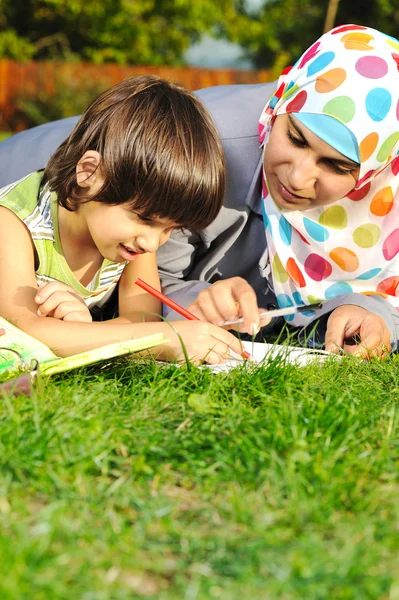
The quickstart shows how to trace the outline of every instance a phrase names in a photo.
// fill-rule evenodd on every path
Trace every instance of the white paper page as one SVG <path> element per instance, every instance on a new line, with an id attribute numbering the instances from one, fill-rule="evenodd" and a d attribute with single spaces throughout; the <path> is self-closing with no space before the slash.
<path id="1" fill-rule="evenodd" d="M 256 364 L 262 363 L 267 364 L 269 359 L 279 355 L 283 357 L 287 362 L 299 366 L 303 366 L 315 361 L 322 362 L 332 356 L 338 356 L 322 350 L 316 350 L 304 348 L 299 348 L 286 345 L 275 345 L 264 343 L 243 342 L 243 346 L 251 355 L 250 361 Z M 231 357 L 222 365 L 208 365 L 207 367 L 216 372 L 225 372 L 240 365 L 243 359 Z"/>

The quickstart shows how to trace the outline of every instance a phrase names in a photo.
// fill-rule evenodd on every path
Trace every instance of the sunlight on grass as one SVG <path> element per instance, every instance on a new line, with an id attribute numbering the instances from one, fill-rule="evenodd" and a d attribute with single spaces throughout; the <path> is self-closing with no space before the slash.
<path id="1" fill-rule="evenodd" d="M 250 374 L 243 368 L 220 376 L 197 368 L 189 370 L 147 362 L 116 361 L 111 368 L 91 368 L 43 382 L 43 389 L 30 399 L 23 397 L 2 401 L 0 517 L 2 524 L 0 598 L 20 600 L 35 598 L 101 600 L 143 598 L 162 600 L 191 599 L 251 599 L 389 598 L 398 568 L 398 434 L 399 357 L 392 357 L 385 362 L 364 364 L 348 359 L 300 369 L 277 361 Z"/>

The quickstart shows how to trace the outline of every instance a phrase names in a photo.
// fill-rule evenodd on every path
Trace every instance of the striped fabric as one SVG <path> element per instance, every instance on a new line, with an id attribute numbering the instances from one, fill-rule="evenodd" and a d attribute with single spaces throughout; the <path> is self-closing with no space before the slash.
<path id="1" fill-rule="evenodd" d="M 38 265 L 36 271 L 36 279 L 38 284 L 54 281 L 60 281 L 70 286 L 82 297 L 89 308 L 99 307 L 103 306 L 114 290 L 120 278 L 126 263 L 115 263 L 105 259 L 100 269 L 87 287 L 83 286 L 75 277 L 62 253 L 58 229 L 58 207 L 55 193 L 51 193 L 47 184 L 42 186 L 43 170 L 31 174 L 16 182 L 0 189 L 0 204 L 15 213 L 25 224 L 29 230 L 37 253 Z"/>

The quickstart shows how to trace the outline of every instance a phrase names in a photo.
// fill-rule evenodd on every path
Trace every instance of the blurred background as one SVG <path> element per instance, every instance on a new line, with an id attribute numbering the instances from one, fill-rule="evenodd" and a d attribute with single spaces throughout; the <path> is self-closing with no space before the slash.
<path id="1" fill-rule="evenodd" d="M 13 132 L 52 120 L 79 114 L 98 93 L 122 79 L 133 74 L 156 73 L 170 80 L 179 82 L 193 90 L 212 85 L 262 82 L 276 79 L 284 67 L 290 64 L 325 31 L 336 25 L 351 23 L 375 27 L 395 37 L 399 36 L 399 0 L 363 0 L 359 2 L 340 0 L 0 0 L 0 140 Z"/>

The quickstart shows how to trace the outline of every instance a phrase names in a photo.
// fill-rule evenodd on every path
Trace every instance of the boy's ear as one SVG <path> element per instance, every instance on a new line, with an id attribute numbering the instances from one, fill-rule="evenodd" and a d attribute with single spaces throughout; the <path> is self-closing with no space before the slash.
<path id="1" fill-rule="evenodd" d="M 96 151 L 91 150 L 85 152 L 78 162 L 76 168 L 76 177 L 78 185 L 83 188 L 92 188 L 93 186 L 97 186 L 101 187 L 103 183 L 103 178 L 100 165 L 101 163 L 101 155 Z"/>

